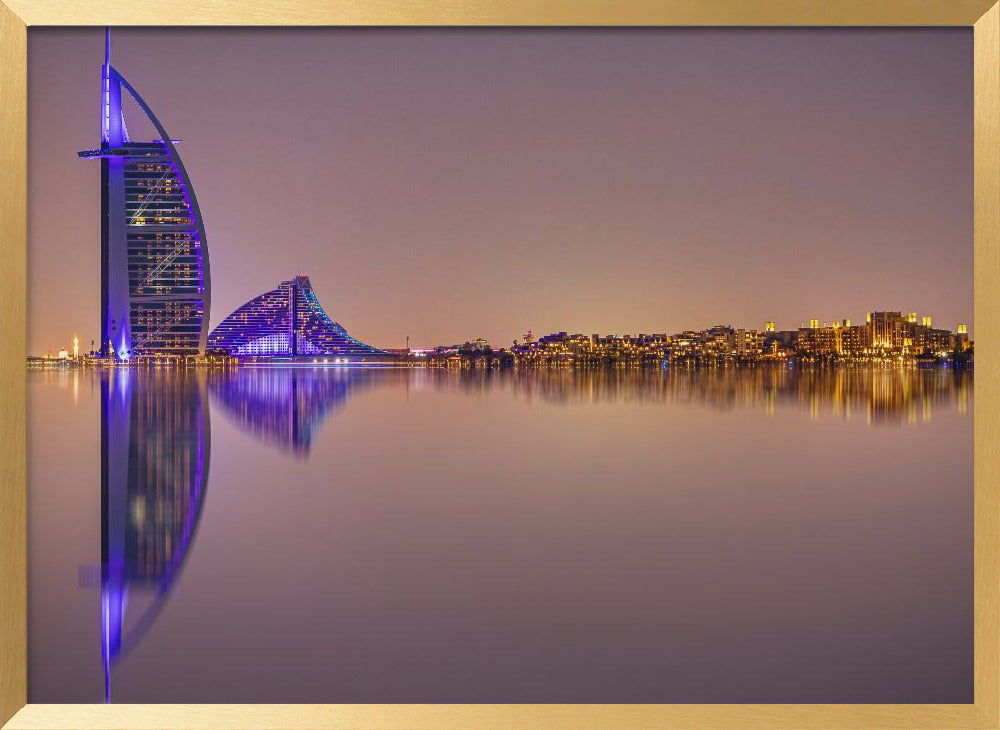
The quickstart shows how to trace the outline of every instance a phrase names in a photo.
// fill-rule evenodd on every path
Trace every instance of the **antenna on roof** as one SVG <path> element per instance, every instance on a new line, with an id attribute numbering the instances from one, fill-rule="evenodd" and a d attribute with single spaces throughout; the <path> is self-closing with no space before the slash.
<path id="1" fill-rule="evenodd" d="M 110 54 L 111 50 L 110 31 L 110 26 L 106 26 L 105 49 L 105 66 L 110 66 Z"/>

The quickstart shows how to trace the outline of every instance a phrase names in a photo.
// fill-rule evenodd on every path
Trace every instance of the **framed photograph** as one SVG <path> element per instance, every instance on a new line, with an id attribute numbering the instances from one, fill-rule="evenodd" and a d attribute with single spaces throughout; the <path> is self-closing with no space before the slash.
<path id="1" fill-rule="evenodd" d="M 731 4 L 714 2 L 442 5 L 411 1 L 388 6 L 211 2 L 192 8 L 139 2 L 0 0 L 0 526 L 0 725 L 6 728 L 155 727 L 507 728 L 511 727 L 1000 728 L 996 369 L 1000 354 L 1000 7 L 989 0 Z"/>

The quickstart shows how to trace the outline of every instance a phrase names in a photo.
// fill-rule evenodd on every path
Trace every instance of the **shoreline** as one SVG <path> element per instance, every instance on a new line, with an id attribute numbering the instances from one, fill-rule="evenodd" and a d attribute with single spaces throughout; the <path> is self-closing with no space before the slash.
<path id="1" fill-rule="evenodd" d="M 541 371 L 662 370 L 704 370 L 811 369 L 871 369 L 894 370 L 917 369 L 974 370 L 974 360 L 956 361 L 949 359 L 921 360 L 916 359 L 818 360 L 795 359 L 743 361 L 729 360 L 639 362 L 629 361 L 607 362 L 500 362 L 497 358 L 490 360 L 484 358 L 457 360 L 424 358 L 387 362 L 326 362 L 311 360 L 263 360 L 191 361 L 178 360 L 118 361 L 91 359 L 60 359 L 28 358 L 25 370 L 135 370 L 194 369 L 218 370 L 241 369 L 395 369 L 482 370 L 492 371 L 529 370 Z"/>

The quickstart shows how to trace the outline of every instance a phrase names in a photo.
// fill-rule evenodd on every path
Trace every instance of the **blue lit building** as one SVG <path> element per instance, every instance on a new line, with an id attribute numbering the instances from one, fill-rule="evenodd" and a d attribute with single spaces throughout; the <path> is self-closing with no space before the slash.
<path id="1" fill-rule="evenodd" d="M 101 232 L 102 252 L 101 355 L 122 360 L 144 356 L 190 356 L 205 351 L 208 330 L 211 288 L 205 231 L 195 194 L 173 140 L 136 90 L 110 65 L 110 36 L 108 32 L 102 69 L 101 148 L 79 152 L 79 157 L 101 160 L 102 202 Z M 129 94 L 162 138 L 145 142 L 130 140 L 122 107 L 122 90 Z"/>
<path id="2" fill-rule="evenodd" d="M 390 354 L 351 337 L 342 326 L 331 319 L 319 303 L 308 277 L 300 274 L 246 303 L 223 320 L 208 336 L 208 350 L 225 352 L 236 357 L 297 358 L 331 357 L 352 360 L 374 360 L 392 358 Z"/>

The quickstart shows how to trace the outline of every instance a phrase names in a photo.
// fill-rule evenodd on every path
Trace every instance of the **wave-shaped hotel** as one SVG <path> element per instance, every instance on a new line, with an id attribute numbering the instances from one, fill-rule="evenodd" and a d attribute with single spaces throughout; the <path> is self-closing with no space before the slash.
<path id="1" fill-rule="evenodd" d="M 351 337 L 341 325 L 331 319 L 320 304 L 308 277 L 299 275 L 256 297 L 237 309 L 213 330 L 208 339 L 208 350 L 221 351 L 233 357 L 298 358 L 330 358 L 353 361 L 390 358 L 388 353 Z"/>
<path id="2" fill-rule="evenodd" d="M 331 357 L 344 361 L 387 359 L 393 356 L 353 338 L 322 309 L 307 277 L 298 276 L 257 297 L 232 313 L 209 335 L 211 282 L 205 226 L 193 187 L 175 144 L 147 103 L 110 62 L 110 35 L 107 31 L 102 71 L 101 144 L 98 149 L 79 152 L 79 157 L 101 161 L 101 358 L 117 361 L 196 357 L 214 349 L 235 357 L 281 358 Z M 133 99 L 160 137 L 149 142 L 130 139 L 123 109 L 123 92 Z"/>

